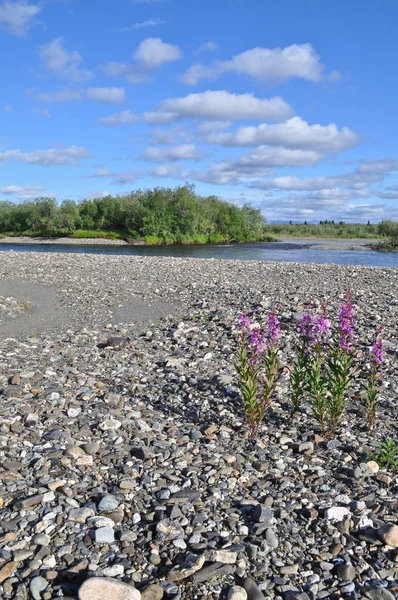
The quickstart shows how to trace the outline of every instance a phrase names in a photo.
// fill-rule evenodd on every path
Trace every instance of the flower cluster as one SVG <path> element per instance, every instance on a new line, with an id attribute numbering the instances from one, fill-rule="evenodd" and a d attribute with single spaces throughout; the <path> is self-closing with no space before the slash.
<path id="1" fill-rule="evenodd" d="M 354 309 L 353 305 L 350 301 L 351 292 L 348 292 L 345 298 L 345 302 L 341 306 L 338 318 L 339 318 L 338 333 L 339 331 L 339 339 L 341 348 L 348 352 L 352 352 L 353 333 L 354 321 Z"/>
<path id="2" fill-rule="evenodd" d="M 383 340 L 381 336 L 381 332 L 380 332 L 378 337 L 374 343 L 371 349 L 372 360 L 379 365 L 382 365 L 384 361 L 384 353 Z"/>
<path id="3" fill-rule="evenodd" d="M 267 324 L 266 336 L 267 342 L 268 347 L 274 346 L 280 335 L 280 323 L 274 308 L 268 315 Z"/>

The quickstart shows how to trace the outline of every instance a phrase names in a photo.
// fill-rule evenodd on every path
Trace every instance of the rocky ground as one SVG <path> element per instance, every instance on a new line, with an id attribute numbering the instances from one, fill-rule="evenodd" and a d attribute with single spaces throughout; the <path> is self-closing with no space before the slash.
<path id="1" fill-rule="evenodd" d="M 8 599 L 152 600 L 169 599 L 291 600 L 344 599 L 392 600 L 397 597 L 398 549 L 398 475 L 370 461 L 368 456 L 386 436 L 398 439 L 397 402 L 397 355 L 398 269 L 124 256 L 2 253 L 0 257 L 0 293 L 13 289 L 13 297 L 25 302 L 32 296 L 33 307 L 24 315 L 0 326 L 0 597 Z M 234 363 L 236 348 L 236 317 L 243 308 L 261 323 L 272 306 L 277 308 L 282 326 L 280 358 L 286 367 L 291 363 L 300 315 L 310 295 L 316 304 L 327 298 L 331 315 L 335 315 L 344 292 L 350 287 L 354 295 L 360 367 L 347 410 L 336 440 L 323 439 L 307 407 L 295 421 L 289 421 L 289 386 L 286 368 L 281 375 L 276 397 L 254 448 L 249 451 Z M 377 428 L 369 435 L 364 425 L 360 388 L 366 374 L 365 356 L 380 324 L 386 325 L 386 361 Z M 49 319 L 39 318 L 42 298 Z"/>

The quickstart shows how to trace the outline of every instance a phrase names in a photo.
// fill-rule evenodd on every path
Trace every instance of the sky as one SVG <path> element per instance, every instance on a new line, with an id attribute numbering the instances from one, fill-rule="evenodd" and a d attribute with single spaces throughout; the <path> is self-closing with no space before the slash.
<path id="1" fill-rule="evenodd" d="M 269 221 L 317 222 L 324 219 L 351 222 L 373 222 L 398 217 L 398 79 L 396 75 L 398 2 L 392 0 L 161 0 L 0 0 L 0 200 L 19 202 L 40 196 L 79 200 L 155 187 L 172 187 L 192 182 L 198 193 L 260 208 Z"/>

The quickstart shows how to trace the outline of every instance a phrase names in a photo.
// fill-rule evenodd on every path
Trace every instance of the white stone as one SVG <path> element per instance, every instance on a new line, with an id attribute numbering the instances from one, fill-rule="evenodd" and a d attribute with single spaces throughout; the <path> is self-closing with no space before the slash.
<path id="1" fill-rule="evenodd" d="M 331 507 L 325 511 L 325 515 L 324 516 L 326 520 L 333 522 L 339 522 L 343 521 L 345 517 L 351 514 L 349 510 L 345 507 Z"/>
<path id="2" fill-rule="evenodd" d="M 93 577 L 86 580 L 79 589 L 79 600 L 141 600 L 141 593 L 134 588 L 116 579 L 97 577 Z"/>

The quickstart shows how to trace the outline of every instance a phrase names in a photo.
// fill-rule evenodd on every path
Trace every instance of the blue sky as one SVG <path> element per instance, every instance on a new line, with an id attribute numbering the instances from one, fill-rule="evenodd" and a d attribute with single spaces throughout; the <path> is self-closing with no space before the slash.
<path id="1" fill-rule="evenodd" d="M 398 217 L 398 120 L 396 116 L 397 81 L 396 72 L 398 4 L 393 0 L 149 0 L 42 0 L 0 0 L 0 45 L 2 85 L 0 103 L 0 199 L 18 201 L 46 194 L 61 200 L 126 193 L 139 188 L 180 185 L 189 180 L 199 193 L 216 195 L 240 204 L 248 202 L 260 208 L 269 220 L 315 221 L 329 219 L 364 222 Z"/>

